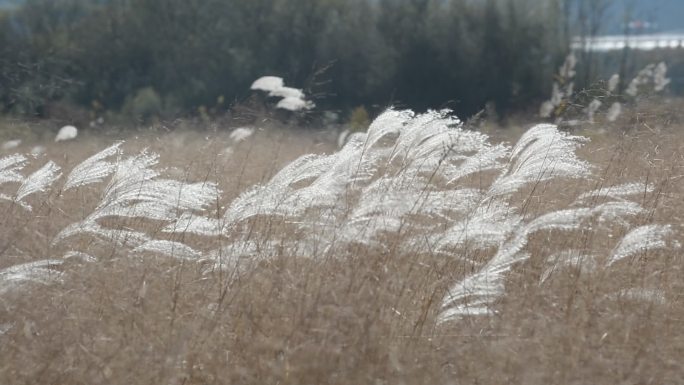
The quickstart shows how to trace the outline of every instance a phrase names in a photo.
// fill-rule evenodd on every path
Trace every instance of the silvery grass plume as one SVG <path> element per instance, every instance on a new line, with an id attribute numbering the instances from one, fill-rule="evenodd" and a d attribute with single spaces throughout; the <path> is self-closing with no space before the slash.
<path id="1" fill-rule="evenodd" d="M 120 147 L 124 142 L 118 142 L 113 145 L 105 149 L 90 157 L 73 168 L 67 179 L 63 189 L 64 191 L 100 182 L 109 176 L 116 169 L 116 162 L 109 161 L 105 160 L 115 155 L 120 155 Z"/>
<path id="2" fill-rule="evenodd" d="M 255 130 L 254 128 L 246 127 L 240 127 L 235 129 L 230 133 L 229 138 L 234 142 L 241 142 L 245 140 L 254 134 Z"/>
<path id="3" fill-rule="evenodd" d="M 575 68 L 577 64 L 577 59 L 572 51 L 566 58 L 563 64 L 559 69 L 557 76 L 558 80 L 554 82 L 551 97 L 541 105 L 539 114 L 543 118 L 553 117 L 555 115 L 557 108 L 563 104 L 563 102 L 571 98 L 574 92 L 574 80 L 576 73 Z"/>
<path id="4" fill-rule="evenodd" d="M 8 200 L 18 204 L 28 210 L 32 209 L 30 205 L 26 204 L 23 200 L 33 194 L 45 191 L 51 187 L 53 183 L 61 177 L 60 167 L 52 161 L 48 161 L 44 166 L 27 177 L 25 177 L 20 173 L 27 164 L 28 159 L 25 155 L 16 154 L 0 159 L 0 185 L 7 183 L 22 183 L 12 198 L 5 194 L 0 194 L 1 199 Z"/>
<path id="5" fill-rule="evenodd" d="M 656 249 L 662 249 L 667 247 L 667 239 L 672 233 L 670 225 L 662 225 L 652 224 L 635 228 L 625 235 L 623 239 L 616 245 L 608 262 L 609 266 L 619 261 L 632 256 L 638 253 L 642 253 Z"/>
<path id="6" fill-rule="evenodd" d="M 575 153 L 577 148 L 588 141 L 586 138 L 575 136 L 559 131 L 555 125 L 541 124 L 530 129 L 520 138 L 510 154 L 508 167 L 490 187 L 487 196 L 494 197 L 510 194 L 530 183 L 539 183 L 559 178 L 583 178 L 589 176 L 591 171 L 591 165 L 585 161 L 579 159 Z"/>
<path id="7" fill-rule="evenodd" d="M 573 268 L 582 273 L 596 269 L 597 265 L 595 256 L 582 254 L 581 250 L 567 250 L 553 254 L 546 259 L 545 264 L 547 266 L 540 277 L 540 284 L 542 284 L 548 280 L 551 276 L 565 268 Z"/>
<path id="8" fill-rule="evenodd" d="M 11 266 L 0 270 L 0 295 L 4 294 L 9 291 L 16 288 L 25 283 L 29 282 L 45 284 L 49 284 L 61 280 L 63 273 L 54 269 L 63 263 L 63 260 L 51 259 L 46 260 L 42 260 Z"/>
<path id="9" fill-rule="evenodd" d="M 75 126 L 68 125 L 61 128 L 55 138 L 55 142 L 67 141 L 70 140 L 75 139 L 78 135 L 78 130 Z"/>
<path id="10" fill-rule="evenodd" d="M 20 171 L 26 166 L 27 159 L 24 155 L 18 154 L 7 156 L 0 159 L 0 185 L 7 183 L 16 182 L 22 182 L 24 178 Z"/>
<path id="11" fill-rule="evenodd" d="M 314 103 L 305 99 L 306 97 L 305 93 L 300 89 L 285 86 L 282 78 L 273 76 L 263 76 L 253 82 L 250 88 L 252 90 L 262 91 L 267 92 L 270 97 L 274 97 L 283 98 L 277 103 L 276 108 L 284 109 L 295 112 L 296 111 L 309 110 L 315 107 Z"/>
<path id="12" fill-rule="evenodd" d="M 611 231 L 618 228 L 627 234 L 599 264 L 600 255 L 585 256 L 578 251 L 550 251 L 540 283 L 546 282 L 567 267 L 606 268 L 641 251 L 666 247 L 672 230 L 667 226 L 649 225 L 630 230 L 632 220 L 646 211 L 630 198 L 652 192 L 653 186 L 634 182 L 581 193 L 570 207 L 533 215 L 521 209 L 526 202 L 516 202 L 523 188 L 563 180 L 592 178 L 592 166 L 575 153 L 588 139 L 559 131 L 555 125 L 542 124 L 529 129 L 514 146 L 492 143 L 487 135 L 469 130 L 447 111 L 432 111 L 422 114 L 391 109 L 380 115 L 370 126 L 367 133 L 354 133 L 339 151 L 326 155 L 305 155 L 290 163 L 265 183 L 250 188 L 232 201 L 224 212 L 208 213 L 221 194 L 215 183 L 189 183 L 162 177 L 157 155 L 147 151 L 126 157 L 117 143 L 85 160 L 70 172 L 62 189 L 63 194 L 97 183 L 105 183 L 98 203 L 90 214 L 60 231 L 53 241 L 56 245 L 70 237 L 87 235 L 120 246 L 137 255 L 153 255 L 206 263 L 214 268 L 238 272 L 257 261 L 278 256 L 315 258 L 321 256 L 346 257 L 364 250 L 411 254 L 429 249 L 433 257 L 467 261 L 473 272 L 452 283 L 442 301 L 438 322 L 454 321 L 466 316 L 492 314 L 497 300 L 506 294 L 506 279 L 510 270 L 531 257 L 528 242 L 534 234 L 560 232 L 570 235 L 585 231 Z M 0 159 L 0 183 L 22 183 L 16 196 L 22 199 L 35 192 L 50 190 L 59 176 L 59 166 L 50 162 L 26 179 L 20 173 L 28 159 L 20 154 Z M 157 239 L 147 232 L 111 225 L 111 219 L 125 220 L 129 218 L 157 223 L 161 234 L 174 240 Z M 183 234 L 221 239 L 221 247 L 206 254 L 176 238 Z M 64 257 L 89 262 L 95 258 L 73 250 Z M 40 277 L 46 267 L 37 262 L 35 277 Z M 278 232 L 262 230 L 274 222 L 278 224 Z M 478 258 L 470 258 L 471 251 L 476 249 Z"/>
<path id="13" fill-rule="evenodd" d="M 173 258 L 178 259 L 198 260 L 201 256 L 201 254 L 193 249 L 193 248 L 183 243 L 165 240 L 150 240 L 139 246 L 134 249 L 133 252 L 141 253 L 148 252 Z"/>
<path id="14" fill-rule="evenodd" d="M 641 70 L 629 84 L 625 92 L 628 95 L 632 97 L 637 97 L 642 89 L 646 86 L 650 86 L 654 92 L 663 92 L 667 86 L 671 81 L 671 79 L 667 78 L 667 65 L 663 62 L 656 64 L 649 64 Z"/>
<path id="15" fill-rule="evenodd" d="M 23 207 L 29 210 L 33 209 L 29 205 L 22 202 L 22 200 L 32 194 L 42 192 L 48 189 L 56 181 L 61 177 L 60 167 L 52 161 L 48 161 L 43 167 L 30 175 L 26 178 L 16 193 L 15 201 L 21 203 Z"/>
<path id="16" fill-rule="evenodd" d="M 593 229 L 591 224 L 592 220 L 600 221 L 604 218 L 616 218 L 615 223 L 626 223 L 623 219 L 643 212 L 642 208 L 633 202 L 611 202 L 599 206 L 578 208 L 554 211 L 540 216 L 527 222 L 521 221 L 518 228 L 509 234 L 503 234 L 508 238 L 500 244 L 496 253 L 480 270 L 451 286 L 442 302 L 442 311 L 439 317 L 440 322 L 455 320 L 473 314 L 482 314 L 490 312 L 495 301 L 505 293 L 505 276 L 515 264 L 525 261 L 531 256 L 525 249 L 531 235 L 543 231 L 559 231 L 568 232 Z M 562 255 L 548 258 L 555 264 L 552 268 L 543 273 L 541 281 L 545 281 L 560 265 L 567 265 L 575 261 L 566 255 Z"/>
<path id="17" fill-rule="evenodd" d="M 610 122 L 614 122 L 618 119 L 622 112 L 622 104 L 619 102 L 614 102 L 611 106 L 606 113 L 606 119 Z"/>
<path id="18" fill-rule="evenodd" d="M 135 218 L 171 223 L 181 218 L 184 213 L 203 210 L 216 200 L 220 192 L 214 183 L 187 183 L 175 180 L 159 179 L 160 173 L 153 168 L 158 162 L 158 155 L 144 151 L 138 155 L 119 160 L 114 164 L 102 160 L 118 152 L 117 144 L 87 160 L 75 168 L 69 178 L 67 187 L 81 186 L 102 180 L 108 173 L 112 173 L 111 179 L 105 188 L 100 202 L 86 218 L 65 228 L 54 238 L 53 243 L 57 243 L 69 237 L 79 234 L 89 234 L 122 243 L 127 243 L 134 246 L 153 241 L 145 233 L 128 230 L 103 228 L 98 221 L 106 217 Z"/>
<path id="19" fill-rule="evenodd" d="M 630 301 L 649 302 L 658 305 L 663 305 L 667 303 L 667 299 L 663 290 L 642 288 L 630 288 L 628 289 L 622 289 L 619 291 L 608 296 L 608 298 L 613 300 Z"/>
<path id="20" fill-rule="evenodd" d="M 580 203 L 592 199 L 606 199 L 625 200 L 627 196 L 642 195 L 653 192 L 654 186 L 650 184 L 640 183 L 627 183 L 622 185 L 604 187 L 583 193 L 578 196 L 576 203 Z"/>

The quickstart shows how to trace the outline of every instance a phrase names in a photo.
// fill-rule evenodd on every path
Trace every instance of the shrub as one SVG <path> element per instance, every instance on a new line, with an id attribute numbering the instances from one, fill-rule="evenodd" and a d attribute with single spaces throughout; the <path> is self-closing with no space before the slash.
<path id="1" fill-rule="evenodd" d="M 148 122 L 152 119 L 160 116 L 163 110 L 163 105 L 161 97 L 158 94 L 152 87 L 146 87 L 136 91 L 133 95 L 127 97 L 125 102 L 122 108 L 122 112 L 126 115 L 137 121 Z"/>
<path id="2" fill-rule="evenodd" d="M 370 120 L 369 115 L 367 111 L 364 106 L 359 106 L 352 110 L 349 120 L 348 124 L 350 132 L 365 132 L 370 124 Z"/>

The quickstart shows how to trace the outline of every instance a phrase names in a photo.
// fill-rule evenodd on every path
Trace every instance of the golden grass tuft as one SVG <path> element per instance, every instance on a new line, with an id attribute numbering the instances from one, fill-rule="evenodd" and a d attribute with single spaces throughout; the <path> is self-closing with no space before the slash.
<path id="1" fill-rule="evenodd" d="M 30 214 L 5 204 L 0 222 L 0 268 L 73 250 L 88 250 L 101 259 L 97 264 L 70 260 L 59 269 L 68 272 L 68 279 L 53 285 L 34 284 L 0 297 L 0 324 L 10 327 L 0 338 L 0 384 L 441 384 L 572 384 L 601 383 L 647 384 L 684 383 L 684 264 L 680 250 L 650 251 L 616 265 L 610 274 L 570 266 L 543 285 L 538 284 L 545 267 L 543 257 L 562 246 L 605 255 L 617 239 L 593 239 L 592 232 L 542 232 L 531 237 L 528 247 L 533 257 L 513 269 L 506 282 L 506 295 L 495 304 L 496 314 L 440 324 L 435 323 L 443 293 L 454 280 L 472 272 L 472 266 L 432 255 L 431 250 L 400 250 L 398 237 L 384 239 L 387 251 L 355 246 L 349 258 L 303 259 L 284 254 L 256 263 L 239 272 L 217 270 L 209 273 L 199 264 L 126 253 L 84 237 L 72 238 L 67 246 L 50 246 L 50 238 L 98 202 L 97 186 L 71 196 L 34 198 L 35 212 Z M 333 152 L 334 145 L 302 131 L 261 131 L 227 155 L 228 135 L 191 132 L 131 137 L 124 148 L 132 152 L 147 147 L 161 155 L 161 162 L 174 176 L 190 181 L 215 180 L 224 192 L 216 214 L 245 188 L 267 179 L 288 162 L 307 152 Z M 627 134 L 598 134 L 579 154 L 598 168 L 594 172 L 605 186 L 634 181 L 653 183 L 655 190 L 637 199 L 647 212 L 638 223 L 671 223 L 680 241 L 684 219 L 684 135 L 676 125 L 655 132 L 639 129 Z M 528 195 L 526 210 L 530 215 L 568 205 L 578 193 L 596 187 L 586 180 L 547 185 L 518 193 Z M 60 160 L 65 170 L 111 143 L 93 137 L 49 147 L 46 159 Z M 664 294 L 663 302 L 614 295 L 629 287 L 657 288 Z M 288 229 L 277 222 L 257 223 L 253 228 L 276 232 Z M 158 225 L 134 220 L 126 225 L 154 233 Z M 221 246 L 188 238 L 188 242 L 203 252 Z M 471 258 L 485 258 L 487 254 L 474 253 Z"/>

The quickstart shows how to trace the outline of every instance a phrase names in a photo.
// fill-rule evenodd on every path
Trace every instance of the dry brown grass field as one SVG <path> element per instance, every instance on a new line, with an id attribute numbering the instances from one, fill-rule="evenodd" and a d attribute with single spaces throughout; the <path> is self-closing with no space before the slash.
<path id="1" fill-rule="evenodd" d="M 592 139 L 577 151 L 578 158 L 592 164 L 592 177 L 532 181 L 507 195 L 505 201 L 522 219 L 510 232 L 548 212 L 571 208 L 583 192 L 629 183 L 642 183 L 643 191 L 628 198 L 642 208 L 628 219 L 611 219 L 608 225 L 593 217 L 582 228 L 534 231 L 526 238 L 525 253 L 505 274 L 505 292 L 487 304 L 487 313 L 442 319 L 443 301 L 450 287 L 483 266 L 496 253 L 496 246 L 477 247 L 469 242 L 439 251 L 427 241 L 405 242 L 431 220 L 425 216 L 378 234 L 376 243 L 348 242 L 318 252 L 305 250 L 322 229 L 316 226 L 304 227 L 287 217 L 256 214 L 233 226 L 226 236 L 206 236 L 181 232 L 169 235 L 161 230 L 168 223 L 138 217 L 104 218 L 100 223 L 116 230 L 137 230 L 157 239 L 170 239 L 191 246 L 200 256 L 175 258 L 135 250 L 125 242 L 107 242 L 85 233 L 54 243 L 61 230 L 87 216 L 99 203 L 108 179 L 66 192 L 63 180 L 75 165 L 122 138 L 120 158 L 143 150 L 158 153 L 161 176 L 191 183 L 216 182 L 220 192 L 203 214 L 218 220 L 240 194 L 258 183 L 265 183 L 287 164 L 306 153 L 331 154 L 337 150 L 333 140 L 310 131 L 269 128 L 235 144 L 223 131 L 147 131 L 105 136 L 86 134 L 71 142 L 46 144 L 46 153 L 31 159 L 21 174 L 28 175 L 50 159 L 60 166 L 64 175 L 53 187 L 27 197 L 30 211 L 7 199 L 0 203 L 0 384 L 684 384 L 684 261 L 678 243 L 684 239 L 684 123 L 674 114 L 638 111 L 604 130 L 591 127 L 572 133 Z M 645 247 L 612 264 L 605 262 L 621 238 L 633 228 L 652 224 L 671 225 L 664 247 Z M 267 241 L 224 267 L 207 256 L 243 236 Z M 45 278 L 11 280 L 5 268 L 44 259 L 61 259 Z M 576 250 L 596 258 L 549 268 L 549 256 L 561 250 Z M 468 175 L 458 183 L 481 191 L 491 184 L 496 174 L 481 172 Z M 515 143 L 529 125 L 519 129 L 487 130 L 494 142 Z M 301 215 L 315 223 L 328 212 L 320 210 Z M 29 152 L 34 143 L 27 142 L 3 155 Z M 11 197 L 19 185 L 6 182 L 0 191 Z M 594 208 L 609 200 L 599 194 L 588 203 Z M 73 251 L 86 253 L 93 258 L 61 257 Z M 433 175 L 424 180 L 449 186 Z"/>

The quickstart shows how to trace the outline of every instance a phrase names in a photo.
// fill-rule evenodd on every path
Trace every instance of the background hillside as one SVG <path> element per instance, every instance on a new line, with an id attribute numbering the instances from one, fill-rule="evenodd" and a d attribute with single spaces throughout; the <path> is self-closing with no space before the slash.
<path id="1" fill-rule="evenodd" d="M 574 0 L 541 1 L 536 0 L 484 1 L 434 0 L 251 0 L 106 0 L 27 0 L 0 13 L 0 113 L 45 118 L 59 115 L 65 106 L 77 107 L 93 118 L 107 114 L 119 114 L 145 121 L 156 117 L 166 119 L 189 115 L 209 117 L 222 115 L 238 103 L 253 106 L 250 83 L 264 75 L 284 77 L 286 85 L 303 89 L 321 110 L 331 110 L 345 114 L 360 106 L 373 113 L 393 105 L 421 110 L 448 107 L 465 117 L 486 109 L 501 118 L 515 112 L 537 111 L 537 105 L 548 97 L 554 76 L 569 51 L 569 41 L 583 31 L 594 31 L 598 34 L 621 30 L 622 2 Z M 634 76 L 646 63 L 667 61 L 673 74 L 672 91 L 680 93 L 684 68 L 680 50 L 630 54 L 628 58 L 608 58 L 598 55 L 580 55 L 578 88 L 584 88 L 605 79 L 604 75 L 622 71 L 625 76 Z M 677 27 L 676 12 L 683 4 L 667 0 L 635 2 L 634 14 L 662 20 L 662 28 Z"/>

